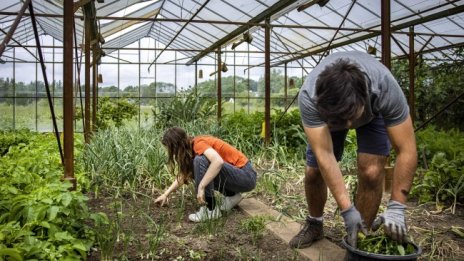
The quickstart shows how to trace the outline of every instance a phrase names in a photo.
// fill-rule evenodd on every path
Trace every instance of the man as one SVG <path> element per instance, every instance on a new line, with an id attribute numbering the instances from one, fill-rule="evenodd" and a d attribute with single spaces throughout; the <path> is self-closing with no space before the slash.
<path id="1" fill-rule="evenodd" d="M 356 247 L 358 231 L 366 234 L 369 227 L 376 229 L 383 223 L 386 235 L 400 242 L 405 241 L 407 231 L 404 214 L 405 206 L 417 164 L 417 153 L 413 127 L 405 97 L 390 71 L 370 55 L 360 52 L 339 52 L 328 56 L 309 74 L 300 91 L 299 98 L 299 106 L 305 133 L 309 142 L 306 153 L 305 192 L 309 210 L 309 214 L 302 229 L 290 242 L 290 246 L 294 248 L 308 247 L 315 241 L 323 238 L 323 212 L 327 197 L 327 186 L 335 199 L 344 219 L 348 242 L 351 246 Z M 344 142 L 348 129 L 356 129 L 358 150 L 358 186 L 354 205 L 350 200 L 338 162 L 342 157 Z M 390 141 L 396 152 L 396 157 L 391 197 L 385 212 L 374 221 L 382 198 L 382 181 L 384 177 L 383 169 L 390 151 Z"/>

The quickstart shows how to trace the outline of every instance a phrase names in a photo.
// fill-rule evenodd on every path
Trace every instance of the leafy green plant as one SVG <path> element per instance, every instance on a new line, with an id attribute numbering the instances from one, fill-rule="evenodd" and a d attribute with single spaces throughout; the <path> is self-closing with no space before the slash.
<path id="1" fill-rule="evenodd" d="M 251 233 L 252 237 L 252 244 L 256 244 L 258 239 L 259 239 L 263 236 L 264 230 L 265 232 L 266 221 L 270 218 L 266 216 L 254 216 L 241 221 L 240 224 L 241 228 L 246 232 Z"/>
<path id="2" fill-rule="evenodd" d="M 452 214 L 455 214 L 457 202 L 458 198 L 460 194 L 464 193 L 464 175 L 462 175 L 459 179 L 457 183 L 448 187 L 443 189 L 447 194 L 452 196 L 453 197 L 452 210 L 451 209 Z M 437 194 L 437 197 L 440 193 L 440 189 Z M 437 201 L 438 203 L 438 198 Z"/>
<path id="3" fill-rule="evenodd" d="M 148 227 L 147 232 L 149 233 L 145 234 L 146 239 L 147 238 L 149 246 L 147 257 L 152 257 L 152 258 L 156 257 L 157 252 L 161 242 L 165 237 L 166 231 L 165 218 L 163 215 L 160 220 L 161 221 L 155 222 L 148 214 L 144 213 L 148 222 Z"/>
<path id="4" fill-rule="evenodd" d="M 199 97 L 192 92 L 185 94 L 185 97 L 179 97 L 167 98 L 162 101 L 158 102 L 156 110 L 153 111 L 155 126 L 159 128 L 164 128 L 176 126 L 180 126 L 188 122 L 199 122 L 204 121 L 214 115 L 216 111 L 216 102 L 213 100 Z"/>
<path id="5" fill-rule="evenodd" d="M 389 238 L 383 233 L 378 233 L 365 236 L 364 234 L 358 232 L 358 240 L 357 245 L 358 249 L 366 252 L 384 255 L 393 255 L 400 256 L 409 255 L 415 253 L 416 249 L 411 243 L 401 244 L 394 240 Z"/>
<path id="6" fill-rule="evenodd" d="M 126 98 L 111 99 L 108 97 L 103 97 L 99 99 L 97 111 L 97 126 L 101 129 L 105 129 L 111 126 L 120 127 L 123 125 L 124 121 L 128 121 L 137 115 L 138 111 L 138 107 L 136 103 Z M 76 116 L 79 115 L 77 118 L 81 117 L 81 113 L 76 112 Z"/>
<path id="7" fill-rule="evenodd" d="M 92 223 L 91 214 L 86 206 L 87 198 L 80 190 L 70 191 L 71 183 L 61 181 L 63 171 L 53 135 L 30 134 L 29 144 L 21 143 L 10 147 L 8 153 L 0 158 L 0 247 L 18 252 L 22 258 L 29 260 L 34 259 L 44 260 L 75 259 L 85 258 L 93 243 L 94 234 L 88 225 Z M 75 175 L 83 175 L 77 167 Z"/>
<path id="8" fill-rule="evenodd" d="M 462 199 L 463 183 L 462 177 L 464 162 L 464 152 L 462 148 L 464 145 L 464 135 L 460 132 L 456 130 L 444 131 L 438 131 L 432 126 L 417 133 L 418 150 L 420 153 L 420 157 L 421 162 L 419 171 L 419 178 L 414 179 L 414 184 L 411 195 L 418 197 L 419 201 L 426 202 L 436 201 L 436 203 L 449 201 L 454 202 L 458 202 Z"/>
<path id="9" fill-rule="evenodd" d="M 31 136 L 31 132 L 27 129 L 24 129 L 20 130 L 15 130 L 17 131 L 10 130 L 6 130 L 4 131 L 0 130 L 0 156 L 2 156 L 6 154 L 11 146 L 14 146 L 22 143 L 27 144 L 29 141 Z"/>
<path id="10" fill-rule="evenodd" d="M 110 260 L 115 247 L 116 241 L 116 237 L 114 236 L 115 230 L 115 223 L 109 220 L 107 216 L 103 214 L 98 213 L 96 214 L 92 214 L 91 217 L 94 221 L 93 231 L 95 231 L 95 242 L 99 248 L 100 256 L 101 260 Z"/>

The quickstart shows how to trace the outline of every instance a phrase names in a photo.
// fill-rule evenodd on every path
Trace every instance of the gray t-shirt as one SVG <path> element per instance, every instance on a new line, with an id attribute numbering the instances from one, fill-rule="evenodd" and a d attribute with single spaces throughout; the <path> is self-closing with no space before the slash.
<path id="1" fill-rule="evenodd" d="M 370 99 L 370 107 L 367 106 L 362 117 L 353 124 L 352 128 L 356 128 L 368 123 L 376 116 L 383 116 L 387 128 L 403 122 L 408 117 L 409 109 L 406 99 L 399 85 L 389 70 L 374 58 L 368 54 L 362 52 L 354 51 L 352 52 L 340 52 L 331 54 L 321 61 L 308 75 L 302 86 L 298 97 L 300 112 L 304 127 L 319 127 L 326 124 L 320 115 L 316 108 L 315 85 L 319 74 L 329 65 L 334 63 L 339 59 L 344 59 L 358 66 L 368 77 L 370 81 L 369 93 Z"/>

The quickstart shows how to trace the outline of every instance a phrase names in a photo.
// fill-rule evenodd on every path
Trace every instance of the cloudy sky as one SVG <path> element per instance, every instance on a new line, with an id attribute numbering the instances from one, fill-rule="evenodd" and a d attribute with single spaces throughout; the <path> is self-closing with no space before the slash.
<path id="1" fill-rule="evenodd" d="M 148 68 L 155 58 L 155 51 L 140 51 L 140 68 L 138 64 L 139 58 L 138 52 L 134 50 L 121 50 L 109 53 L 102 60 L 99 70 L 103 77 L 103 83 L 99 86 L 119 86 L 120 90 L 130 85 L 135 86 L 147 84 L 155 81 L 162 82 L 176 83 L 180 90 L 194 85 L 195 79 L 195 66 L 182 65 L 190 59 L 177 51 L 177 58 L 175 52 L 165 51 L 157 58 L 161 63 Z M 34 62 L 38 56 L 34 48 L 27 48 L 34 56 L 22 47 L 6 49 L 1 59 L 8 61 L 4 64 L 0 64 L 0 78 L 14 78 L 19 81 L 28 83 L 36 79 L 43 81 L 40 64 Z M 248 69 L 248 55 L 241 53 L 236 53 L 235 62 L 237 66 L 231 66 L 234 62 L 233 53 L 222 54 L 222 60 L 228 64 L 228 72 L 222 74 L 223 77 L 234 75 L 242 77 L 257 80 L 264 76 L 264 67 L 259 67 Z M 50 83 L 54 80 L 59 81 L 63 79 L 62 66 L 63 55 L 61 49 L 55 48 L 55 54 L 51 48 L 42 48 L 46 63 L 47 77 Z M 198 79 L 199 82 L 212 79 L 214 80 L 217 74 L 209 75 L 216 71 L 214 53 L 198 61 L 198 70 L 203 70 L 203 79 Z M 41 46 L 61 46 L 61 42 L 54 40 L 49 36 L 41 36 Z M 299 64 L 295 62 L 287 71 L 290 76 L 302 77 L 302 70 L 298 68 Z M 153 39 L 146 38 L 141 40 L 141 47 L 154 47 L 163 49 L 164 47 L 159 44 L 155 46 Z M 250 54 L 250 64 L 262 64 L 264 60 L 264 55 Z M 247 44 L 243 44 L 236 49 L 247 50 Z M 84 81 L 84 73 L 81 69 L 81 85 Z M 25 45 L 35 45 L 35 41 L 30 41 Z M 139 47 L 137 42 L 127 47 Z M 15 57 L 15 70 L 13 73 L 13 57 Z M 172 65 L 177 60 L 179 64 L 178 66 Z M 171 64 L 164 64 L 164 62 L 170 62 Z M 77 54 L 80 55 L 80 49 Z M 120 63 L 118 68 L 118 59 Z"/>

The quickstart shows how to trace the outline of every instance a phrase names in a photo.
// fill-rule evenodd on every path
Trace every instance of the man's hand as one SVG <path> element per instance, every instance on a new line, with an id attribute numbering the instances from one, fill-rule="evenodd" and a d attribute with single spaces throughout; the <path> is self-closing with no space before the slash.
<path id="1" fill-rule="evenodd" d="M 347 234 L 347 243 L 352 246 L 352 247 L 357 248 L 357 244 L 358 232 L 362 232 L 363 234 L 367 235 L 367 230 L 363 220 L 359 212 L 355 207 L 353 204 L 351 207 L 341 212 L 341 214 L 343 218 L 345 223 L 345 227 Z"/>
<path id="2" fill-rule="evenodd" d="M 404 215 L 404 211 L 406 206 L 399 202 L 393 200 L 389 200 L 386 211 L 374 220 L 372 227 L 374 231 L 378 230 L 383 223 L 384 227 L 384 230 L 387 236 L 400 243 L 403 243 L 407 241 L 407 229 Z"/>
<path id="3" fill-rule="evenodd" d="M 157 198 L 154 202 L 159 205 L 162 206 L 166 203 L 168 202 L 168 198 L 167 195 L 163 194 Z"/>

